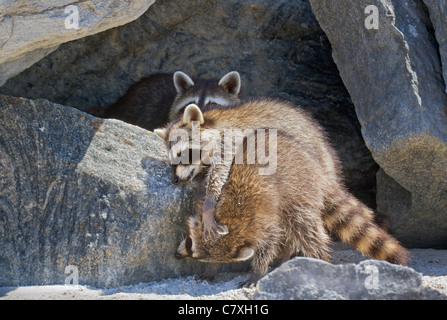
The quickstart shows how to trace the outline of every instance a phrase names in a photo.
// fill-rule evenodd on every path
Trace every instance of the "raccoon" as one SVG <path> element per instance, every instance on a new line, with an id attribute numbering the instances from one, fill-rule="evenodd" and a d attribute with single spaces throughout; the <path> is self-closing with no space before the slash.
<path id="1" fill-rule="evenodd" d="M 213 80 L 206 80 L 198 78 L 193 80 L 185 73 L 179 71 L 174 74 L 174 85 L 176 89 L 176 95 L 169 112 L 169 120 L 172 121 L 181 115 L 188 104 L 195 104 L 202 110 L 206 110 L 207 107 L 213 104 L 225 107 L 232 104 L 240 102 L 239 96 L 241 88 L 241 79 L 239 73 L 235 71 L 230 72 L 223 76 L 219 81 Z"/>
<path id="2" fill-rule="evenodd" d="M 240 286 L 250 286 L 263 276 L 274 261 L 278 265 L 297 255 L 321 259 L 330 261 L 331 232 L 338 236 L 344 243 L 350 244 L 369 257 L 403 265 L 407 265 L 408 253 L 394 238 L 372 222 L 373 212 L 348 192 L 342 184 L 334 184 L 327 180 L 325 169 L 321 166 L 313 151 L 294 137 L 282 131 L 276 131 L 276 149 L 278 162 L 275 175 L 259 175 L 260 163 L 250 164 L 247 141 L 250 136 L 245 138 L 241 149 L 244 154 L 244 160 L 242 164 L 233 163 L 229 176 L 223 188 L 215 208 L 217 221 L 227 227 L 227 233 L 212 241 L 205 241 L 202 220 L 200 216 L 200 201 L 197 214 L 188 218 L 186 228 L 186 236 L 176 251 L 176 258 L 189 258 L 210 263 L 230 263 L 252 259 L 252 270 L 248 280 Z M 272 150 L 270 140 L 265 137 L 266 149 Z M 259 130 L 252 134 L 258 140 Z M 273 134 L 268 130 L 267 136 Z"/>
<path id="3" fill-rule="evenodd" d="M 220 196 L 222 188 L 228 177 L 232 162 L 231 156 L 223 156 L 224 160 L 220 161 L 214 156 L 209 157 L 209 163 L 204 165 L 202 156 L 197 163 L 172 163 L 177 154 L 188 151 L 192 144 L 193 122 L 197 121 L 200 125 L 200 148 L 207 146 L 214 141 L 219 145 L 220 150 L 224 150 L 224 134 L 227 128 L 245 130 L 263 128 L 267 129 L 271 128 L 281 130 L 292 136 L 314 155 L 315 159 L 324 171 L 327 182 L 336 185 L 340 175 L 337 168 L 339 162 L 334 151 L 329 145 L 321 128 L 305 111 L 288 102 L 269 98 L 252 98 L 223 108 L 217 105 L 210 105 L 203 113 L 197 105 L 191 105 L 186 108 L 181 119 L 171 122 L 166 127 L 153 131 L 165 140 L 172 166 L 172 182 L 176 184 L 188 182 L 201 172 L 206 172 L 207 178 L 206 194 L 203 206 L 203 223 L 206 238 L 213 239 L 217 237 L 222 229 L 214 220 L 213 216 L 214 208 Z M 180 128 L 188 133 L 183 144 L 173 140 L 172 135 L 176 133 Z M 243 138 L 243 132 L 234 130 L 235 134 L 242 132 L 242 136 L 233 138 Z"/>
<path id="4" fill-rule="evenodd" d="M 98 117 L 118 119 L 138 126 L 148 130 L 153 130 L 180 116 L 186 106 L 190 103 L 194 103 L 203 109 L 210 103 L 225 106 L 239 101 L 239 94 L 241 87 L 241 81 L 239 73 L 235 71 L 230 72 L 221 78 L 219 81 L 215 79 L 208 80 L 197 78 L 192 79 L 186 74 L 180 71 L 178 71 L 173 74 L 163 73 L 154 74 L 144 78 L 131 86 L 124 96 L 120 97 L 115 103 L 105 108 L 91 107 L 88 112 Z"/>

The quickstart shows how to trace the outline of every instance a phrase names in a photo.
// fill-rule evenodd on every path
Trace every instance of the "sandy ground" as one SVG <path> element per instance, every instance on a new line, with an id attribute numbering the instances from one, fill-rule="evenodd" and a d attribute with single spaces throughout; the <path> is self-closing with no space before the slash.
<path id="1" fill-rule="evenodd" d="M 141 283 L 136 285 L 107 289 L 94 288 L 86 286 L 68 286 L 60 285 L 16 287 L 0 287 L 0 300 L 42 300 L 52 299 L 75 300 L 150 300 L 161 299 L 165 300 L 174 299 L 178 300 L 183 299 L 210 300 L 214 299 L 243 300 L 251 299 L 257 288 L 249 288 L 237 289 L 238 284 L 247 278 L 248 274 L 220 274 L 214 282 L 200 281 L 193 276 L 171 279 L 157 282 Z M 419 249 L 410 250 L 411 255 L 410 266 L 418 272 L 422 273 L 424 285 L 431 287 L 447 295 L 447 250 Z M 361 256 L 358 252 L 340 247 L 333 255 L 333 264 L 348 263 L 356 263 L 367 258 Z"/>

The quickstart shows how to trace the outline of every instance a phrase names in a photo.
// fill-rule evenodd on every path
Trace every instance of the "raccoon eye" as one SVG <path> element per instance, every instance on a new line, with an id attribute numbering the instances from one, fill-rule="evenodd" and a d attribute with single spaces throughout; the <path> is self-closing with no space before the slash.
<path id="1" fill-rule="evenodd" d="M 192 239 L 189 237 L 187 237 L 185 241 L 185 248 L 188 253 L 188 255 L 192 256 Z"/>
<path id="2" fill-rule="evenodd" d="M 183 114 L 186 108 L 186 106 L 182 107 L 180 110 L 179 108 L 178 114 Z"/>

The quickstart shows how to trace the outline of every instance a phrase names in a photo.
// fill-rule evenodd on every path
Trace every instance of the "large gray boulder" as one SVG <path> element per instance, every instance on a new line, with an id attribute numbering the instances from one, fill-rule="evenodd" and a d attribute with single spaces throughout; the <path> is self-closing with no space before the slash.
<path id="1" fill-rule="evenodd" d="M 436 37 L 439 47 L 439 53 L 441 58 L 443 69 L 443 74 L 445 85 L 446 83 L 445 91 L 447 94 L 447 0 L 424 0 L 430 14 L 430 19 L 433 25 L 435 32 Z"/>
<path id="2" fill-rule="evenodd" d="M 64 284 L 66 278 L 66 267 L 75 266 L 79 272 L 78 283 L 100 287 L 123 285 L 203 272 L 208 265 L 175 259 L 174 254 L 183 234 L 186 215 L 191 212 L 190 188 L 174 187 L 170 181 L 170 171 L 163 142 L 152 133 L 116 120 L 101 120 L 74 109 L 51 103 L 46 100 L 30 100 L 0 95 L 0 286 L 56 284 Z M 67 271 L 74 272 L 73 267 L 69 267 Z"/>
<path id="3" fill-rule="evenodd" d="M 137 18 L 147 10 L 154 0 L 112 1 L 108 0 L 100 1 L 42 0 L 6 0 L 1 2 L 0 21 L 0 86 L 4 84 L 6 80 L 18 74 L 35 63 L 54 50 L 62 43 L 77 39 L 125 24 Z"/>
<path id="4" fill-rule="evenodd" d="M 433 289 L 423 286 L 422 281 L 422 275 L 410 268 L 391 264 L 387 262 L 374 260 L 368 260 L 355 264 L 334 265 L 317 259 L 297 257 L 287 262 L 264 277 L 257 283 L 257 292 L 252 299 L 259 300 L 388 300 L 447 300 L 446 296 Z"/>
<path id="5" fill-rule="evenodd" d="M 381 178 L 393 181 L 385 185 L 396 184 L 407 192 L 398 192 L 402 197 L 379 190 L 377 199 L 378 209 L 395 221 L 391 226 L 397 237 L 407 246 L 428 247 L 447 247 L 447 135 L 447 118 L 446 109 L 447 101 L 436 39 L 434 35 L 429 15 L 422 0 L 412 1 L 359 0 L 354 2 L 349 0 L 310 0 L 314 14 L 331 42 L 334 60 L 353 101 L 362 129 L 363 137 L 374 158 L 383 170 Z M 378 29 L 366 27 L 374 11 L 364 11 L 371 4 L 378 10 Z M 378 189 L 384 188 L 384 183 L 378 183 Z"/>

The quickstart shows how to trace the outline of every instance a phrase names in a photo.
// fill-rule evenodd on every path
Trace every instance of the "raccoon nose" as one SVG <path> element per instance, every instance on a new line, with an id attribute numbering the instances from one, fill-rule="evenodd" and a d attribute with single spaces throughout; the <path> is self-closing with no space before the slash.
<path id="1" fill-rule="evenodd" d="M 175 175 L 174 177 L 173 175 L 172 182 L 174 185 L 180 184 L 179 183 L 179 177 Z"/>
<path id="2" fill-rule="evenodd" d="M 175 258 L 178 259 L 183 259 L 184 258 L 183 255 L 177 252 L 175 254 Z"/>

